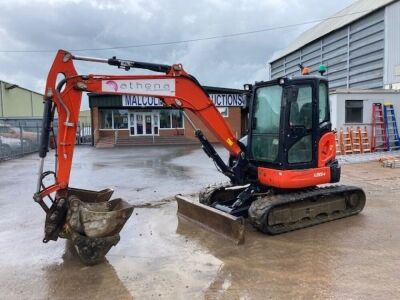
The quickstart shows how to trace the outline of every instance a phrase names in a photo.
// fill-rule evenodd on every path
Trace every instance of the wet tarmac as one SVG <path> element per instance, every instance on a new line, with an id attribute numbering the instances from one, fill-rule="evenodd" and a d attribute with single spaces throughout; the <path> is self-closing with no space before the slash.
<path id="1" fill-rule="evenodd" d="M 121 234 L 121 242 L 110 251 L 104 264 L 88 267 L 81 264 L 65 240 L 42 244 L 44 214 L 32 198 L 35 187 L 38 160 L 35 155 L 0 163 L 0 250 L 0 299 L 292 299 L 400 299 L 400 169 L 383 168 L 376 162 L 344 165 L 342 172 L 342 182 L 362 187 L 367 193 L 367 204 L 363 214 L 278 236 L 265 236 L 247 225 L 246 244 L 239 246 L 186 222 L 178 221 L 173 196 L 178 193 L 192 193 L 209 183 L 225 181 L 225 177 L 215 171 L 213 163 L 196 147 L 183 147 L 100 149 L 77 147 L 70 186 L 92 189 L 115 188 L 115 197 L 122 197 L 137 207 Z"/>

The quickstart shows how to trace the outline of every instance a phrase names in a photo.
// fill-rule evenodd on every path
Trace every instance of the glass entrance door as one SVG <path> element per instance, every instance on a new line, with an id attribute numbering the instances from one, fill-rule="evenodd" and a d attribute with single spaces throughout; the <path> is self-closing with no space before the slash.
<path id="1" fill-rule="evenodd" d="M 143 114 L 144 128 L 144 135 L 152 135 L 153 133 L 153 121 L 152 114 Z"/>
<path id="2" fill-rule="evenodd" d="M 132 112 L 130 112 L 129 115 L 129 132 L 130 136 L 134 136 L 135 134 L 135 114 Z"/>
<path id="3" fill-rule="evenodd" d="M 156 119 L 152 112 L 141 113 L 139 112 L 132 112 L 128 115 L 130 115 L 130 136 L 135 136 L 158 135 L 158 114 Z"/>

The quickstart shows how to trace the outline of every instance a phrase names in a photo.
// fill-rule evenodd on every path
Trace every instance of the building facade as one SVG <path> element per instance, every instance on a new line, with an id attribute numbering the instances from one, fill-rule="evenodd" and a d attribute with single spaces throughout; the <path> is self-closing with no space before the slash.
<path id="1" fill-rule="evenodd" d="M 180 144 L 195 143 L 196 141 L 193 130 L 184 117 L 181 110 L 164 107 L 163 103 L 159 98 L 134 95 L 105 95 L 89 94 L 89 103 L 92 117 L 93 143 L 98 147 L 119 145 L 174 144 Z M 229 124 L 235 135 L 239 138 L 242 136 L 245 121 L 242 112 L 244 105 L 244 98 L 242 90 L 211 87 L 204 87 L 210 96 L 220 112 Z M 211 142 L 217 142 L 216 138 L 202 123 L 193 113 L 187 112 L 189 117 L 204 133 Z"/>
<path id="2" fill-rule="evenodd" d="M 358 127 L 366 127 L 369 133 L 372 133 L 372 121 L 373 104 L 378 103 L 382 104 L 389 103 L 393 104 L 395 115 L 396 117 L 400 117 L 400 90 L 386 89 L 339 89 L 331 91 L 330 95 L 331 117 L 332 127 L 337 129 L 351 127 L 355 128 Z"/>
<path id="3" fill-rule="evenodd" d="M 37 121 L 41 119 L 43 114 L 43 95 L 27 89 L 18 86 L 18 85 L 2 81 L 0 81 L 0 123 L 11 123 L 17 125 L 32 125 L 37 123 Z"/>
<path id="4" fill-rule="evenodd" d="M 327 74 L 331 88 L 354 88 L 359 89 L 392 88 L 400 89 L 400 1 L 386 0 L 358 0 L 348 7 L 303 33 L 285 49 L 274 54 L 270 62 L 270 75 L 271 79 L 299 74 L 299 64 L 309 67 L 312 73 L 316 74 L 320 64 L 327 65 Z"/>
<path id="5" fill-rule="evenodd" d="M 274 54 L 269 63 L 271 79 L 287 76 L 300 75 L 300 65 L 310 68 L 310 74 L 318 74 L 319 65 L 323 64 L 328 68 L 324 76 L 328 77 L 330 89 L 330 105 L 332 126 L 338 130 L 353 127 L 366 127 L 371 137 L 373 120 L 372 113 L 374 103 L 389 103 L 393 104 L 396 117 L 400 117 L 400 36 L 399 32 L 400 24 L 400 0 L 358 0 L 351 5 L 303 33 L 285 49 Z"/>

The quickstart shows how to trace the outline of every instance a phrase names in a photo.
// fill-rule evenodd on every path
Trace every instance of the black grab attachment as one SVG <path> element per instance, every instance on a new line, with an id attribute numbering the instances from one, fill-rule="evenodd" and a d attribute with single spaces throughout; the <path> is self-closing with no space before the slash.
<path id="1" fill-rule="evenodd" d="M 108 60 L 108 64 L 111 65 L 116 66 L 119 68 L 124 69 L 128 71 L 131 68 L 135 68 L 151 70 L 152 71 L 157 72 L 168 73 L 171 68 L 171 66 L 162 64 L 157 64 L 144 62 L 140 62 L 127 60 L 117 59 L 115 56 L 109 59 Z"/>

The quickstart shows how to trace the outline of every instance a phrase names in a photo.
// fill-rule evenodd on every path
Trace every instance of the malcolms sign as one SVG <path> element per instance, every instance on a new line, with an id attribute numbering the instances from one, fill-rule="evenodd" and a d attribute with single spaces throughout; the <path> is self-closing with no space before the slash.
<path id="1" fill-rule="evenodd" d="M 162 107 L 163 105 L 162 101 L 158 98 L 149 96 L 126 95 L 122 95 L 122 106 L 129 107 Z"/>
<path id="2" fill-rule="evenodd" d="M 163 105 L 162 101 L 158 98 L 150 96 L 128 95 L 122 95 L 122 106 L 127 107 L 162 107 Z M 218 107 L 239 107 L 244 106 L 244 98 L 242 94 L 210 94 L 210 97 L 215 105 Z"/>

